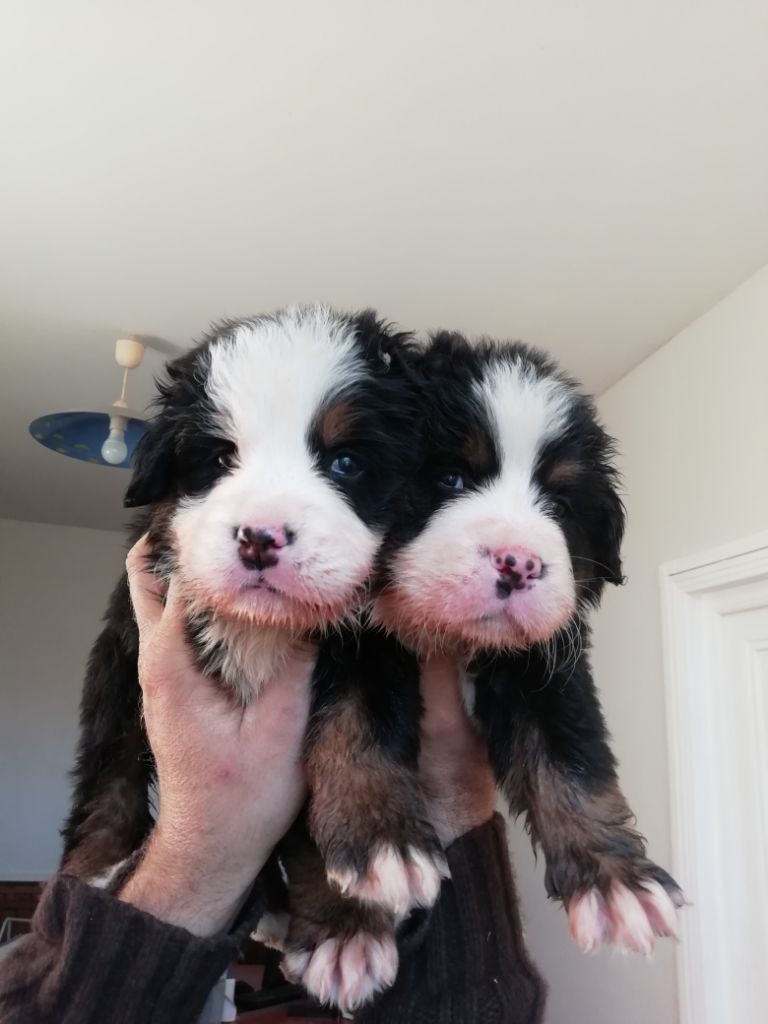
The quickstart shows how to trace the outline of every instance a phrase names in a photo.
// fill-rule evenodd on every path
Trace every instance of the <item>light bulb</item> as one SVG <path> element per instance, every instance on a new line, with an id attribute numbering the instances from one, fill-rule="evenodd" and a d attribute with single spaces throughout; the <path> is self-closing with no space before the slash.
<path id="1" fill-rule="evenodd" d="M 111 417 L 110 422 L 110 428 L 108 436 L 102 445 L 101 452 L 102 458 L 111 465 L 119 465 L 124 462 L 127 457 L 128 451 L 125 441 L 125 421 L 118 417 Z"/>

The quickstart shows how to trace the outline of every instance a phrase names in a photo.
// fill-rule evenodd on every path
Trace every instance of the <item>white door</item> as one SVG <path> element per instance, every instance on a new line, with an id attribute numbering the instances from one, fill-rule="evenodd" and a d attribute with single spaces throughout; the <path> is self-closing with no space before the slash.
<path id="1" fill-rule="evenodd" d="M 693 904 L 683 913 L 681 945 L 679 949 L 681 1016 L 682 1024 L 763 1024 L 768 1018 L 768 536 L 761 535 L 730 547 L 661 568 L 671 767 L 675 873 Z"/>

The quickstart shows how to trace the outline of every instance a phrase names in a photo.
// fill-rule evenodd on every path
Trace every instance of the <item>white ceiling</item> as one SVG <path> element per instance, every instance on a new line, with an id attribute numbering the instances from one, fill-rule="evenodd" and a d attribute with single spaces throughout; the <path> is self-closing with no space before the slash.
<path id="1" fill-rule="evenodd" d="M 155 333 L 183 346 L 217 317 L 269 310 L 284 303 L 323 300 L 345 307 L 371 305 L 414 329 L 444 326 L 523 338 L 551 350 L 594 391 L 605 388 L 768 260 L 768 5 L 762 0 L 646 0 L 642 3 L 484 0 L 360 0 L 88 2 L 84 0 L 10 0 L 4 5 L 0 60 L 0 301 L 2 305 L 2 393 L 3 471 L 0 477 L 0 515 L 107 528 L 119 527 L 125 472 L 77 463 L 46 451 L 27 436 L 27 422 L 40 413 L 109 402 L 119 386 L 111 348 L 120 331 Z M 141 403 L 151 394 L 151 367 L 138 373 L 132 397 Z"/>

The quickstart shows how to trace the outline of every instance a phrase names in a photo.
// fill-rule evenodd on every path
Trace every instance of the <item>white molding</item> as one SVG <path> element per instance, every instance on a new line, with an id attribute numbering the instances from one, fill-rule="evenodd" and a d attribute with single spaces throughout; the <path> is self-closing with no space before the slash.
<path id="1" fill-rule="evenodd" d="M 735 558 L 755 554 L 765 553 L 768 548 L 768 530 L 707 550 L 708 551 L 681 559 L 668 561 L 661 565 L 660 572 L 662 580 L 668 576 L 674 576 L 694 570 L 702 570 L 721 562 Z"/>
<path id="2" fill-rule="evenodd" d="M 732 995 L 721 964 L 722 943 L 727 942 L 725 872 L 719 845 L 711 836 L 717 821 L 717 808 L 726 799 L 729 765 L 718 764 L 714 755 L 722 707 L 717 704 L 718 685 L 726 674 L 720 658 L 723 615 L 768 605 L 768 531 L 698 555 L 660 566 L 662 623 L 670 769 L 673 858 L 673 874 L 694 896 L 696 912 L 682 915 L 682 941 L 677 952 L 681 1024 L 731 1024 Z"/>

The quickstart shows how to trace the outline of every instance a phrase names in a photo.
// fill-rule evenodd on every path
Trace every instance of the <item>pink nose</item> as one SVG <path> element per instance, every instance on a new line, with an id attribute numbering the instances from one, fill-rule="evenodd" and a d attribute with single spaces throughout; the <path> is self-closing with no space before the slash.
<path id="1" fill-rule="evenodd" d="M 295 534 L 286 526 L 272 526 L 264 527 L 240 526 L 235 531 L 235 538 L 238 544 L 239 557 L 244 566 L 249 569 L 264 569 L 276 565 L 278 560 L 276 551 L 294 542 Z"/>
<path id="2" fill-rule="evenodd" d="M 539 556 L 523 548 L 511 548 L 493 551 L 491 555 L 492 565 L 513 589 L 519 590 L 526 589 L 532 581 L 541 578 L 543 570 L 543 565 Z"/>

